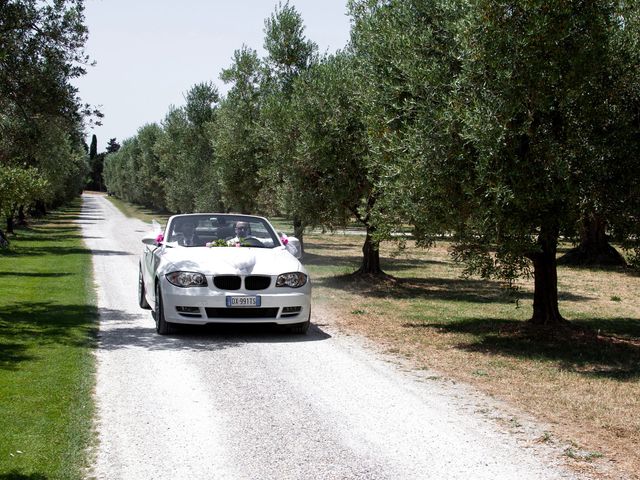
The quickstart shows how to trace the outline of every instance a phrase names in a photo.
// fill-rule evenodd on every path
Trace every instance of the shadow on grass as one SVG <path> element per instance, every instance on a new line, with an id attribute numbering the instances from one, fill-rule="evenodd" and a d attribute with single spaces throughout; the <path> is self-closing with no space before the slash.
<path id="1" fill-rule="evenodd" d="M 51 241 L 81 239 L 85 237 L 79 232 L 78 223 L 92 223 L 96 221 L 104 220 L 104 217 L 89 213 L 82 213 L 79 205 L 61 209 L 51 213 L 32 225 L 22 226 L 16 229 L 16 234 L 12 237 L 21 241 L 20 248 L 4 253 L 8 256 L 25 255 L 39 255 L 49 253 L 61 254 L 68 253 L 90 253 L 74 249 L 67 249 L 63 247 L 30 247 L 31 242 L 35 243 Z"/>
<path id="2" fill-rule="evenodd" d="M 383 268 L 386 272 L 391 274 L 397 270 L 425 267 L 429 265 L 453 265 L 453 262 L 444 260 L 410 259 L 402 259 L 386 258 L 381 260 L 387 268 Z"/>
<path id="3" fill-rule="evenodd" d="M 2 345 L 0 368 L 9 369 L 15 368 L 19 363 L 32 358 L 28 352 L 41 346 L 56 344 L 83 347 L 91 347 L 95 345 L 95 320 L 97 316 L 97 308 L 92 305 L 61 305 L 49 302 L 25 302 L 6 305 L 0 314 L 0 345 Z M 5 353 L 4 345 L 9 345 L 9 349 Z"/>
<path id="4" fill-rule="evenodd" d="M 305 252 L 303 260 L 304 265 L 342 267 L 351 267 L 355 270 L 359 267 L 362 262 L 362 256 L 355 255 L 349 256 L 327 255 L 318 255 L 311 253 Z M 381 258 L 381 263 L 388 267 L 389 271 L 397 271 L 425 267 L 429 265 L 440 265 L 447 264 L 448 262 L 432 260 L 385 258 Z M 327 244 L 326 248 L 335 250 L 334 246 Z"/>
<path id="5" fill-rule="evenodd" d="M 98 208 L 91 207 L 83 209 L 80 201 L 75 201 L 66 206 L 57 208 L 55 211 L 47 213 L 47 215 L 41 218 L 44 225 L 61 225 L 66 226 L 77 220 L 101 220 L 105 218 L 101 216 Z"/>
<path id="6" fill-rule="evenodd" d="M 75 254 L 86 255 L 91 255 L 92 251 L 88 249 L 75 247 L 71 248 L 62 246 L 53 246 L 41 247 L 43 246 L 32 247 L 28 246 L 27 242 L 23 241 L 21 245 L 15 247 L 8 250 L 4 250 L 1 252 L 2 256 L 9 257 L 22 257 L 52 255 L 71 255 Z M 110 254 L 109 251 L 104 251 L 104 254 Z M 120 254 L 128 254 L 127 252 L 123 252 Z M 99 255 L 100 251 L 95 254 Z M 118 254 L 116 252 L 112 254 Z"/>
<path id="7" fill-rule="evenodd" d="M 575 323 L 579 324 L 591 329 L 591 330 L 605 334 L 619 336 L 629 339 L 640 340 L 640 319 L 624 318 L 609 318 L 605 319 L 595 318 L 585 319 L 576 320 Z"/>
<path id="8" fill-rule="evenodd" d="M 38 241 L 50 239 L 53 236 L 57 238 L 62 234 L 66 234 L 72 232 L 77 235 L 79 235 L 77 227 L 63 226 L 53 226 L 49 225 L 44 227 L 31 227 L 27 230 L 33 234 L 30 239 Z"/>
<path id="9" fill-rule="evenodd" d="M 16 343 L 6 343 L 0 340 L 0 369 L 7 370 L 16 370 L 19 363 L 25 361 L 33 360 L 35 357 L 32 355 L 27 353 L 28 349 L 27 345 Z"/>
<path id="10" fill-rule="evenodd" d="M 338 256 L 318 255 L 305 251 L 304 256 L 302 260 L 304 265 L 323 266 L 345 267 L 346 266 L 357 268 L 359 257 L 355 256 Z"/>
<path id="11" fill-rule="evenodd" d="M 0 473 L 0 480 L 46 480 L 49 478 L 45 475 L 40 473 L 23 474 L 15 470 L 12 471 L 7 473 Z"/>
<path id="12" fill-rule="evenodd" d="M 17 228 L 15 236 L 25 238 L 23 239 L 33 241 L 50 240 L 54 235 L 57 239 L 60 234 L 65 233 L 72 232 L 79 236 L 78 229 L 72 226 L 67 225 L 61 226 L 54 226 L 50 225 L 46 226 L 38 225 L 36 226 L 22 226 Z"/>
<path id="13" fill-rule="evenodd" d="M 601 265 L 568 265 L 564 264 L 558 266 L 561 276 L 561 271 L 565 270 L 590 273 L 609 272 L 624 274 L 636 275 L 640 272 L 629 266 Z"/>
<path id="14" fill-rule="evenodd" d="M 90 238 L 100 239 L 105 237 L 99 237 L 85 236 L 80 233 L 79 234 L 77 229 L 60 229 L 53 227 L 48 230 L 39 231 L 36 233 L 24 238 L 24 240 L 29 241 L 39 242 L 53 240 L 72 240 Z M 65 233 L 67 232 L 76 232 L 74 233 Z M 31 231 L 35 231 L 35 229 Z"/>
<path id="15" fill-rule="evenodd" d="M 12 277 L 10 276 L 25 277 L 35 277 L 52 278 L 68 276 L 73 274 L 66 272 L 49 273 L 39 272 L 20 272 L 0 271 L 0 277 L 7 276 Z"/>
<path id="16" fill-rule="evenodd" d="M 513 303 L 516 298 L 521 299 L 532 298 L 532 293 L 526 292 L 515 293 L 507 289 L 500 283 L 495 281 L 458 278 L 449 279 L 432 277 L 422 278 L 396 278 L 392 277 L 380 278 L 372 276 L 342 275 L 314 280 L 314 285 L 340 290 L 344 290 L 367 297 L 386 299 L 413 299 L 457 301 L 479 303 Z M 590 298 L 566 292 L 560 292 L 558 297 L 562 300 L 587 300 Z"/>
<path id="17" fill-rule="evenodd" d="M 60 216 L 52 214 L 46 217 L 43 221 L 45 228 L 67 228 L 71 226 L 75 223 L 82 221 L 89 221 L 93 222 L 103 220 L 105 219 L 102 217 L 86 217 L 80 214 L 74 215 L 70 215 Z"/>
<path id="18" fill-rule="evenodd" d="M 85 248 L 72 247 L 74 248 L 53 246 L 51 247 L 21 247 L 7 256 L 31 256 L 54 255 L 58 256 L 67 255 L 88 255 L 111 256 L 129 256 L 134 254 L 130 252 L 111 250 L 92 250 Z"/>
<path id="19" fill-rule="evenodd" d="M 324 251 L 331 250 L 351 250 L 359 245 L 355 243 L 351 244 L 344 244 L 325 242 L 315 242 L 309 244 L 305 244 L 305 256 L 308 250 L 316 250 L 316 249 Z"/>
<path id="20" fill-rule="evenodd" d="M 115 350 L 135 347 L 154 350 L 206 351 L 236 348 L 249 343 L 292 343 L 322 341 L 332 337 L 313 323 L 305 336 L 287 333 L 283 327 L 273 324 L 208 324 L 203 326 L 187 325 L 174 325 L 174 333 L 164 336 L 156 333 L 153 319 L 149 311 L 134 314 L 121 310 L 101 308 L 99 314 L 103 327 L 98 334 L 99 342 L 98 348 L 102 350 Z M 141 318 L 145 323 L 140 325 Z"/>
<path id="21" fill-rule="evenodd" d="M 490 355 L 506 355 L 516 358 L 555 362 L 559 369 L 574 372 L 585 376 L 611 379 L 622 381 L 634 381 L 640 379 L 640 323 L 637 319 L 625 318 L 618 318 L 610 320 L 590 319 L 572 322 L 570 326 L 555 329 L 535 327 L 526 322 L 498 319 L 479 319 L 470 318 L 450 323 L 406 323 L 405 327 L 414 329 L 429 328 L 448 333 L 458 333 L 469 334 L 475 337 L 472 341 L 458 344 L 458 348 Z M 594 330 L 593 326 L 602 326 L 600 330 Z M 632 333 L 633 337 L 620 337 Z"/>

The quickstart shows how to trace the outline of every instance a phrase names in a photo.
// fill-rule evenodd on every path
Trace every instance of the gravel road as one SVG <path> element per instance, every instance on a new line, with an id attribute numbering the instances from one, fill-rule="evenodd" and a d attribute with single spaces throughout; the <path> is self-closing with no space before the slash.
<path id="1" fill-rule="evenodd" d="M 345 335 L 330 325 L 332 321 L 316 309 L 308 336 L 294 336 L 263 328 L 189 329 L 169 338 L 156 335 L 150 312 L 139 309 L 136 302 L 138 257 L 142 247 L 140 240 L 149 227 L 141 221 L 124 217 L 105 197 L 85 194 L 80 222 L 87 246 L 92 250 L 100 316 L 100 335 L 97 353 L 96 424 L 99 440 L 90 477 L 105 479 L 249 479 L 564 479 L 577 478 L 551 463 L 552 454 L 509 432 L 486 414 L 482 397 L 463 386 L 452 386 L 432 377 L 407 371 L 366 346 L 363 340 Z"/>

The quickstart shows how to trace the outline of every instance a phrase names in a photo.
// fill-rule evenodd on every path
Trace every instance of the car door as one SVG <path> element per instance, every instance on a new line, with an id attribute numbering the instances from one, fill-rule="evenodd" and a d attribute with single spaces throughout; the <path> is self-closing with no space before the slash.
<path id="1" fill-rule="evenodd" d="M 161 259 L 161 256 L 165 248 L 163 244 L 159 246 L 153 245 L 144 245 L 142 264 L 145 287 L 147 294 L 147 298 L 155 303 L 155 282 L 156 272 Z"/>

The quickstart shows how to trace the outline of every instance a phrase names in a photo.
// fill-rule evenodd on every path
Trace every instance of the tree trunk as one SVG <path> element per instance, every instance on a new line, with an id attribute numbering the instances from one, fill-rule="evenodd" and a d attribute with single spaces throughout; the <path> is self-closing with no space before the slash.
<path id="1" fill-rule="evenodd" d="M 304 254 L 304 232 L 305 226 L 299 217 L 294 217 L 293 220 L 294 235 L 300 242 L 301 253 Z"/>
<path id="2" fill-rule="evenodd" d="M 384 273 L 380 267 L 379 242 L 375 242 L 372 237 L 375 230 L 374 227 L 367 226 L 366 236 L 362 251 L 363 251 L 363 260 L 360 268 L 354 273 L 359 274 L 366 274 L 379 275 Z"/>
<path id="3" fill-rule="evenodd" d="M 6 225 L 7 225 L 6 229 L 6 233 L 9 234 L 14 234 L 14 221 L 12 216 L 7 216 L 6 219 Z"/>
<path id="4" fill-rule="evenodd" d="M 605 218 L 598 214 L 586 214 L 581 221 L 580 241 L 580 245 L 570 250 L 558 260 L 558 264 L 575 265 L 598 265 L 623 266 L 627 263 L 622 256 L 614 247 L 610 245 L 606 234 L 607 222 Z"/>
<path id="5" fill-rule="evenodd" d="M 35 202 L 35 205 L 33 209 L 33 214 L 36 216 L 42 216 L 46 215 L 46 205 L 44 201 L 39 200 Z"/>
<path id="6" fill-rule="evenodd" d="M 557 271 L 556 256 L 558 235 L 557 230 L 549 232 L 544 229 L 540 235 L 538 242 L 540 250 L 530 255 L 534 268 L 534 292 L 533 315 L 530 322 L 536 325 L 557 326 L 568 322 L 560 315 L 558 304 Z"/>
<path id="7" fill-rule="evenodd" d="M 0 228 L 0 248 L 6 248 L 8 247 L 10 243 L 8 239 L 5 235 L 3 231 Z"/>
<path id="8" fill-rule="evenodd" d="M 24 206 L 20 206 L 18 210 L 18 212 L 17 225 L 22 226 L 26 226 L 27 224 Z"/>

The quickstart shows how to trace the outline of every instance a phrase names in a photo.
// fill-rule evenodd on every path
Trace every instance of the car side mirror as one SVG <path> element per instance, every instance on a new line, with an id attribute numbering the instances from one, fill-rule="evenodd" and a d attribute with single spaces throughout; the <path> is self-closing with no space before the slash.
<path id="1" fill-rule="evenodd" d="M 300 240 L 295 237 L 288 237 L 288 244 L 285 246 L 297 259 L 301 259 L 303 255 Z"/>
<path id="2" fill-rule="evenodd" d="M 142 239 L 142 243 L 146 245 L 153 246 L 159 246 L 163 243 L 164 238 L 163 234 L 156 234 L 153 233 L 145 235 Z"/>

